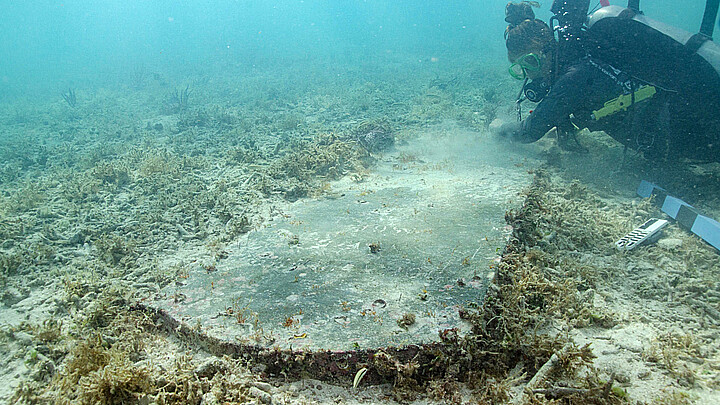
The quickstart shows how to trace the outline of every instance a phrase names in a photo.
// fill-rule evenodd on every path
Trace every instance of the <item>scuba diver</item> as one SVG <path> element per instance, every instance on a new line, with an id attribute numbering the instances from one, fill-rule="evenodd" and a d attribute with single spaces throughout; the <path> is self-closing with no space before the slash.
<path id="1" fill-rule="evenodd" d="M 695 35 L 647 18 L 639 9 L 639 0 L 630 0 L 628 7 L 612 6 L 605 0 L 601 1 L 598 10 L 588 14 L 590 0 L 555 0 L 551 10 L 554 14 L 549 24 L 535 18 L 533 8 L 540 5 L 533 1 L 511 2 L 506 7 L 506 21 L 508 25 L 505 36 L 511 75 L 524 83 L 518 99 L 518 122 L 493 122 L 489 129 L 499 136 L 524 143 L 537 141 L 554 128 L 557 132 L 558 144 L 562 147 L 583 149 L 574 135 L 581 128 L 605 132 L 617 141 L 650 159 L 670 160 L 689 159 L 700 161 L 720 161 L 720 48 L 712 40 L 718 0 L 708 0 L 702 31 Z M 520 105 L 525 99 L 538 103 L 528 116 L 522 119 Z"/>

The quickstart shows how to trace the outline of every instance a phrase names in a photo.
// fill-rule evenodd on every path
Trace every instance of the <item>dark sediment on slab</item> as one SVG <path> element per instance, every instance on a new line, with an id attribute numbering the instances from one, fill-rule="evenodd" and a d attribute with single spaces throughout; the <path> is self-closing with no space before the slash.
<path id="1" fill-rule="evenodd" d="M 372 176 L 360 184 L 349 180 L 332 184 L 332 191 L 327 198 L 300 201 L 283 207 L 281 215 L 227 248 L 217 263 L 194 264 L 186 278 L 165 288 L 151 305 L 189 324 L 200 324 L 207 335 L 230 342 L 245 343 L 269 348 L 347 351 L 368 348 L 426 344 L 439 341 L 438 335 L 442 330 L 456 329 L 462 332 L 468 328 L 458 315 L 458 309 L 470 303 L 482 304 L 487 286 L 493 275 L 492 265 L 505 243 L 510 231 L 503 221 L 506 210 L 514 207 L 517 194 L 530 182 L 530 174 L 511 156 L 497 160 L 492 150 L 462 155 L 446 150 L 437 153 L 438 146 L 430 138 L 413 143 L 378 165 Z M 424 161 L 417 158 L 419 150 L 425 151 Z"/>

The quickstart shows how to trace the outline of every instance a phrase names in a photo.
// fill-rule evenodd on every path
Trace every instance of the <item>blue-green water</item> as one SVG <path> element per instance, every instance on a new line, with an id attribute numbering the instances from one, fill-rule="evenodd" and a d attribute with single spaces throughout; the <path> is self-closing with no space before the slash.
<path id="1" fill-rule="evenodd" d="M 465 54 L 484 59 L 502 57 L 503 3 L 498 1 L 491 5 L 473 1 L 444 2 L 324 1 L 155 1 L 151 2 L 131 1 L 84 2 L 80 1 L 40 1 L 36 2 L 7 2 L 3 7 L 3 25 L 0 31 L 2 62 L 0 74 L 4 88 L 23 94 L 27 88 L 51 88 L 60 82 L 95 83 L 111 80 L 136 65 L 154 66 L 172 72 L 196 72 L 216 68 L 230 69 L 240 65 L 264 66 L 282 64 L 307 64 L 328 59 L 349 63 L 365 60 L 376 60 L 379 64 L 389 52 L 424 59 L 440 57 L 449 60 Z"/>
<path id="2" fill-rule="evenodd" d="M 503 35 L 505 0 L 121 1 L 4 1 L 0 2 L 0 356 L 8 361 L 0 370 L 0 402 L 17 393 L 37 393 L 93 402 L 79 389 L 148 358 L 151 392 L 156 395 L 165 378 L 179 378 L 174 355 L 189 349 L 166 341 L 171 356 L 162 354 L 145 334 L 147 325 L 125 313 L 129 302 L 156 303 L 178 310 L 189 304 L 214 304 L 202 319 L 255 331 L 260 342 L 277 329 L 284 345 L 297 348 L 325 341 L 312 335 L 312 314 L 328 315 L 327 328 L 345 327 L 353 321 L 376 322 L 400 341 L 412 341 L 413 325 L 399 323 L 403 301 L 418 314 L 416 328 L 437 339 L 436 323 L 448 326 L 444 311 L 458 316 L 457 306 L 477 298 L 478 306 L 511 228 L 505 226 L 504 210 L 520 206 L 526 195 L 520 192 L 537 172 L 538 149 L 553 169 L 554 182 L 546 183 L 560 204 L 545 214 L 558 221 L 532 235 L 565 255 L 555 262 L 531 251 L 527 260 L 577 282 L 584 301 L 607 274 L 652 270 L 648 281 L 632 279 L 630 284 L 646 297 L 696 294 L 699 285 L 712 287 L 717 279 L 716 253 L 676 227 L 660 251 L 648 249 L 633 259 L 604 249 L 651 213 L 632 193 L 641 176 L 655 171 L 639 164 L 624 171 L 617 168 L 625 156 L 620 145 L 582 133 L 592 149 L 590 155 L 567 154 L 550 145 L 508 146 L 490 138 L 488 127 L 496 117 L 513 118 L 519 82 L 510 77 Z M 714 167 L 691 167 L 669 172 L 706 212 L 719 213 Z M 693 32 L 699 27 L 704 2 L 645 1 L 641 5 L 648 16 Z M 117 363 L 76 371 L 67 365 L 93 342 Z M 318 246 L 341 245 L 352 253 L 332 252 L 344 266 L 321 266 L 308 262 Z M 329 289 L 331 278 L 310 271 L 338 272 L 338 289 L 302 309 L 306 301 Z M 270 239 L 280 253 L 292 252 L 278 273 L 274 253 L 263 250 Z M 372 341 L 343 328 L 343 347 Z M 317 221 L 337 244 L 328 243 L 297 212 Z M 245 292 L 263 290 L 272 292 L 264 302 Z M 543 2 L 537 16 L 547 21 L 551 2 Z M 367 291 L 365 300 L 340 293 L 354 290 Z M 262 326 L 261 313 L 271 313 L 273 325 Z M 249 267 L 259 268 L 258 274 L 230 274 Z M 287 301 L 277 309 L 266 303 L 279 297 Z M 18 388 L 32 379 L 36 391 Z M 343 220 L 361 207 L 364 216 Z M 671 285 L 685 290 L 656 292 Z M 692 312 L 683 319 L 702 320 Z M 140 388 L 127 395 L 138 400 Z"/>
<path id="3" fill-rule="evenodd" d="M 26 94 L 28 90 L 47 91 L 73 83 L 78 86 L 120 81 L 123 73 L 139 65 L 148 66 L 180 74 L 230 68 L 240 65 L 264 66 L 282 64 L 306 64 L 329 59 L 350 64 L 369 59 L 381 65 L 389 52 L 423 60 L 438 57 L 446 64 L 458 59 L 473 58 L 479 61 L 493 61 L 501 70 L 503 63 L 504 0 L 474 1 L 346 1 L 342 0 L 232 1 L 64 1 L 39 0 L 31 2 L 4 1 L 2 7 L 3 22 L 0 28 L 0 91 L 3 97 Z M 677 2 L 669 1 L 644 1 L 642 6 L 648 15 L 690 31 L 698 29 L 704 1 Z M 549 19 L 549 2 L 544 2 L 537 17 Z"/>

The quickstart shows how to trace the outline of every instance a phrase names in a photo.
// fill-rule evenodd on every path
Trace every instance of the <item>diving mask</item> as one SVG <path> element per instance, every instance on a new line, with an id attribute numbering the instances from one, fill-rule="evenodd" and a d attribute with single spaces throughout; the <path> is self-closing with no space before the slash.
<path id="1" fill-rule="evenodd" d="M 533 53 L 529 53 L 518 58 L 516 62 L 512 64 L 509 68 L 509 72 L 512 77 L 518 80 L 523 80 L 527 78 L 529 71 L 535 72 L 536 71 L 540 71 L 542 65 L 541 60 L 539 56 Z"/>

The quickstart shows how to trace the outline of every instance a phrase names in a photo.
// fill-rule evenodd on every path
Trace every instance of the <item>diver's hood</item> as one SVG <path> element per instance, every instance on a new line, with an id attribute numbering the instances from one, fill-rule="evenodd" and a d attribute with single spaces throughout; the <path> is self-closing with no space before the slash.
<path id="1" fill-rule="evenodd" d="M 523 2 L 517 3 L 510 2 L 506 5 L 505 12 L 505 21 L 509 23 L 512 26 L 516 26 L 526 20 L 535 20 L 535 14 L 530 3 Z"/>

